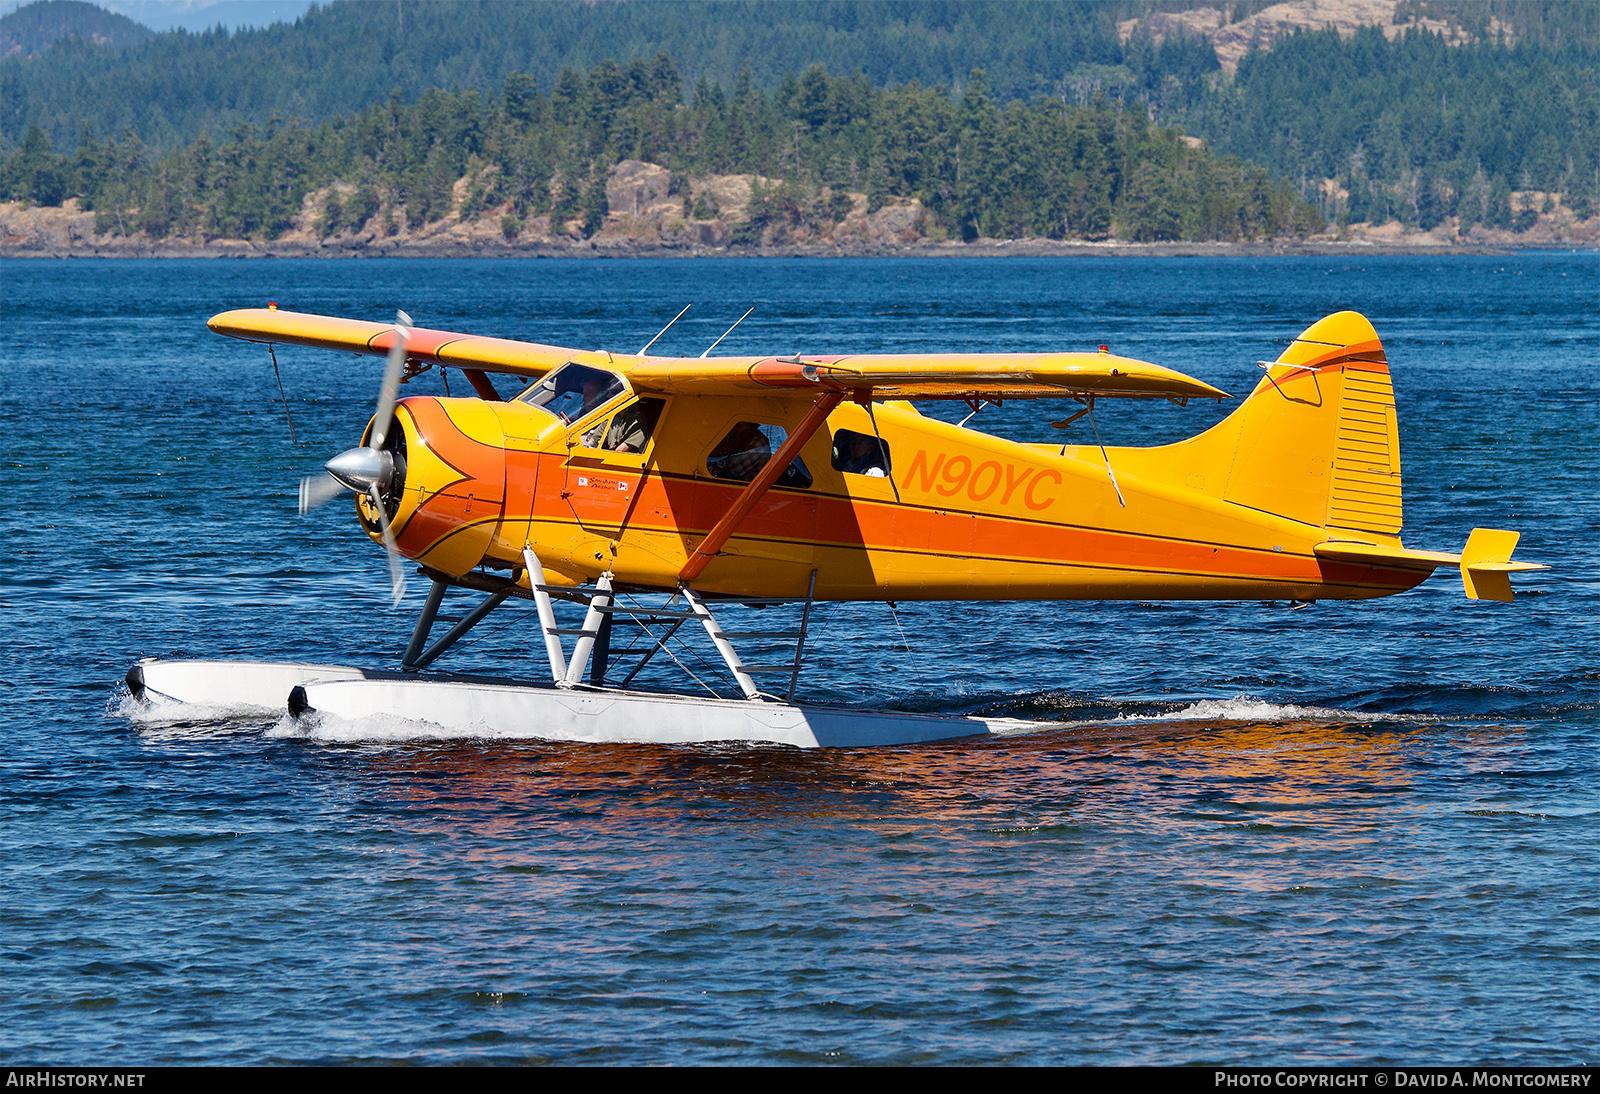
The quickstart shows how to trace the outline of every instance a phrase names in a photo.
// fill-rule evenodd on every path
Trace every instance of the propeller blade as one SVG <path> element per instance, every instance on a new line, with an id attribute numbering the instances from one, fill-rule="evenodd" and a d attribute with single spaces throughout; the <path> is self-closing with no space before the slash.
<path id="1" fill-rule="evenodd" d="M 299 512 L 302 516 L 310 511 L 323 505 L 343 494 L 347 488 L 325 472 L 320 474 L 302 478 L 299 488 Z"/>
<path id="2" fill-rule="evenodd" d="M 401 373 L 406 355 L 406 346 L 412 327 L 411 318 L 403 311 L 396 311 L 396 340 L 388 354 L 385 372 L 380 390 L 370 442 L 372 448 L 381 449 L 392 421 Z"/>
<path id="3" fill-rule="evenodd" d="M 372 501 L 376 510 L 383 542 L 387 554 L 392 586 L 393 600 L 392 607 L 398 607 L 402 600 L 406 589 L 406 583 L 402 561 L 381 497 L 375 485 L 368 492 L 368 496 Z"/>

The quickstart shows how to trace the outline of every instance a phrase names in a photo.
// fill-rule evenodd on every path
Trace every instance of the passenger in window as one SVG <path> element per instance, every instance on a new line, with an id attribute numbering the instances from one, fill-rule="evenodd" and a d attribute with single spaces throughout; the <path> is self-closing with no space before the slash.
<path id="1" fill-rule="evenodd" d="M 707 458 L 708 470 L 716 477 L 748 482 L 753 480 L 770 459 L 775 449 L 787 439 L 787 432 L 780 426 L 741 422 L 730 431 Z M 775 485 L 797 489 L 809 489 L 814 481 L 801 459 L 796 456 L 777 478 Z"/>
<path id="2" fill-rule="evenodd" d="M 581 418 L 605 402 L 608 394 L 608 386 L 603 377 L 594 377 L 585 380 L 583 387 L 583 400 L 576 416 Z"/>
<path id="3" fill-rule="evenodd" d="M 886 477 L 888 472 L 887 447 L 879 438 L 847 430 L 840 430 L 835 436 L 833 463 L 834 469 L 847 473 L 860 474 L 870 477 Z"/>
<path id="4" fill-rule="evenodd" d="M 796 456 L 783 471 L 774 485 L 798 489 L 807 489 L 811 487 L 813 480 L 801 459 Z"/>
<path id="5" fill-rule="evenodd" d="M 750 482 L 771 457 L 772 451 L 770 442 L 757 423 L 741 422 L 731 431 L 708 457 L 708 466 L 716 476 Z"/>

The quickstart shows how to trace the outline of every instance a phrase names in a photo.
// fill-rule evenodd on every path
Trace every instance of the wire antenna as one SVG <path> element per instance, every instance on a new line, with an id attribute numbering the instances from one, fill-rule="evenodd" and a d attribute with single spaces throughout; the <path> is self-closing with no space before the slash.
<path id="1" fill-rule="evenodd" d="M 666 333 L 668 329 L 692 307 L 692 302 L 684 307 L 681 311 L 648 342 L 637 352 L 641 356 Z"/>
<path id="2" fill-rule="evenodd" d="M 710 352 L 718 345 L 746 318 L 754 311 L 753 305 L 737 321 L 703 352 L 699 355 L 701 359 L 708 357 Z"/>

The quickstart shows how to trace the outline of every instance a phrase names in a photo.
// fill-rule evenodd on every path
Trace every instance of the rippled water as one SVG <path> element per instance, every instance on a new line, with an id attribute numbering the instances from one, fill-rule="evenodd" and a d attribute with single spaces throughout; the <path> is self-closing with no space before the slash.
<path id="1" fill-rule="evenodd" d="M 0 573 L 0 1053 L 36 1063 L 342 1061 L 1158 1063 L 1595 1061 L 1600 983 L 1600 588 L 1596 490 L 1600 425 L 1600 261 L 1593 254 L 1439 258 L 3 263 L 5 557 Z M 1473 525 L 1522 529 L 1520 555 L 1558 568 L 1521 579 L 1515 605 L 1465 602 L 1451 574 L 1385 601 L 1291 609 L 1281 603 L 824 606 L 800 690 L 809 699 L 1064 720 L 1067 728 L 1004 740 L 808 753 L 769 747 L 608 747 L 419 737 L 402 725 L 333 728 L 308 740 L 269 720 L 130 721 L 117 715 L 119 677 L 138 656 L 178 653 L 394 664 L 423 591 L 389 613 L 383 560 L 339 505 L 296 519 L 296 478 L 354 441 L 370 411 L 382 362 L 290 349 L 278 355 L 301 443 L 291 445 L 266 355 L 207 333 L 206 316 L 270 299 L 294 309 L 379 318 L 401 306 L 424 325 L 631 351 L 691 299 L 665 349 L 696 353 L 751 303 L 758 310 L 724 345 L 730 352 L 1089 347 L 1101 343 L 1243 393 L 1281 345 L 1322 314 L 1351 306 L 1371 316 L 1389 351 L 1399 401 L 1409 546 L 1456 551 Z M 525 670 L 527 613 L 495 618 L 447 661 L 465 671 Z M 1216 412 L 1163 406 L 1097 414 L 1108 443 L 1146 443 L 1199 430 Z M 1045 416 L 1022 403 L 984 412 L 987 429 L 1036 437 Z"/>

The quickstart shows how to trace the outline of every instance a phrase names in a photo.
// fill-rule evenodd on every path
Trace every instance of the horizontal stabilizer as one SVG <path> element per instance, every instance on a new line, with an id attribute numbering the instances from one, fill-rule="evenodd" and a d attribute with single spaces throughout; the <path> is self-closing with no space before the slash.
<path id="1" fill-rule="evenodd" d="M 1330 541 L 1315 545 L 1313 551 L 1317 557 L 1337 561 L 1401 569 L 1430 571 L 1443 566 L 1458 566 L 1461 570 L 1466 596 L 1471 599 L 1483 599 L 1510 602 L 1513 598 L 1508 575 L 1512 573 L 1548 569 L 1547 565 L 1524 562 L 1512 562 L 1510 557 L 1520 537 L 1519 532 L 1493 529 L 1474 529 L 1461 555 L 1350 541 Z"/>
<path id="2" fill-rule="evenodd" d="M 1331 541 L 1315 545 L 1313 551 L 1317 557 L 1331 560 L 1405 569 L 1431 571 L 1439 567 L 1460 565 L 1460 556 L 1446 553 L 1415 550 L 1401 547 L 1389 547 L 1357 542 Z"/>

